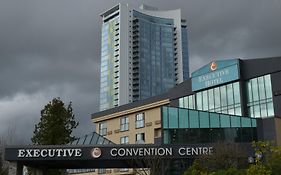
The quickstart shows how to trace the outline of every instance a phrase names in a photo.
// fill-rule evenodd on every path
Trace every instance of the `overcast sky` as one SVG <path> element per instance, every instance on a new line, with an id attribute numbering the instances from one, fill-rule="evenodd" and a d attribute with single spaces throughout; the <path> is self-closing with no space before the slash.
<path id="1" fill-rule="evenodd" d="M 15 139 L 23 143 L 29 143 L 33 132 L 34 126 L 40 119 L 40 111 L 53 97 L 60 97 L 66 103 L 72 101 L 75 115 L 81 125 L 75 131 L 75 135 L 79 136 L 93 131 L 94 127 L 90 119 L 90 114 L 98 111 L 99 95 L 99 83 L 101 19 L 99 14 L 120 2 L 128 3 L 136 7 L 143 3 L 165 10 L 181 8 L 183 17 L 187 20 L 189 31 L 189 46 L 190 66 L 191 72 L 212 60 L 232 58 L 257 58 L 277 56 L 281 56 L 281 0 L 155 0 L 133 0 L 129 1 L 107 0 L 0 0 L 0 136 L 5 136 L 10 131 L 14 132 Z"/>

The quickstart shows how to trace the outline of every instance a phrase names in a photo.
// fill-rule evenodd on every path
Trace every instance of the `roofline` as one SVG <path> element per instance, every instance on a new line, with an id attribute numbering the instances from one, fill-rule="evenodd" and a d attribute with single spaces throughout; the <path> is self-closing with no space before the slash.
<path id="1" fill-rule="evenodd" d="M 118 8 L 121 4 L 122 3 L 118 3 L 118 4 L 112 7 L 105 11 L 101 13 L 100 14 L 101 18 L 102 17 L 107 13 L 108 13 L 118 6 Z"/>
<path id="2" fill-rule="evenodd" d="M 112 108 L 102 111 L 100 111 L 96 113 L 91 114 L 91 119 L 94 119 L 108 115 L 117 113 L 139 107 L 151 104 L 152 103 L 156 103 L 160 101 L 167 100 L 169 100 L 169 91 L 166 91 L 168 92 L 159 95 L 142 100 L 137 101 L 130 103 L 118 106 L 114 108 Z"/>
<path id="3" fill-rule="evenodd" d="M 121 110 L 118 112 L 111 113 L 107 115 L 99 116 L 101 117 L 92 118 L 93 122 L 95 123 L 110 119 L 126 115 L 143 111 L 150 109 L 161 107 L 161 106 L 166 105 L 170 103 L 170 101 L 169 99 L 165 99 L 163 100 L 159 100 L 151 103 L 147 103 L 143 105 L 138 106 L 131 108 L 123 110 Z"/>

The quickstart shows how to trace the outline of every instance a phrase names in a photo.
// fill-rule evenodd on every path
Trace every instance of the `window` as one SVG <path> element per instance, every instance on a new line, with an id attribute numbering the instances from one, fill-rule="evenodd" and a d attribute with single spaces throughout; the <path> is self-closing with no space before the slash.
<path id="1" fill-rule="evenodd" d="M 122 136 L 124 137 L 120 137 L 120 144 L 129 144 L 129 140 L 128 136 Z"/>
<path id="2" fill-rule="evenodd" d="M 239 82 L 234 82 L 236 83 L 231 83 L 226 85 L 210 89 L 204 91 L 198 92 L 194 95 L 183 97 L 179 99 L 179 107 L 184 108 L 202 110 L 212 112 L 228 114 L 235 115 L 241 115 L 240 88 Z M 196 102 L 195 104 L 195 100 L 196 98 Z"/>
<path id="3" fill-rule="evenodd" d="M 141 143 L 145 143 L 145 133 L 139 133 L 137 134 L 136 135 L 136 143 L 140 144 Z"/>
<path id="4" fill-rule="evenodd" d="M 140 113 L 136 115 L 136 121 L 135 125 L 136 123 L 136 128 L 140 128 L 144 127 L 144 123 L 145 121 L 144 117 L 144 113 Z"/>
<path id="5" fill-rule="evenodd" d="M 106 174 L 106 169 L 98 169 L 98 174 Z"/>
<path id="6" fill-rule="evenodd" d="M 129 129 L 129 118 L 128 117 L 124 117 L 120 119 L 120 131 L 128 131 Z"/>
<path id="7" fill-rule="evenodd" d="M 103 123 L 99 123 L 99 134 L 103 136 L 105 136 L 107 133 L 107 126 L 106 122 L 101 122 Z"/>
<path id="8" fill-rule="evenodd" d="M 271 79 L 270 75 L 267 75 L 263 76 L 251 79 L 247 82 L 247 101 L 248 115 L 251 117 L 258 118 L 262 117 L 273 116 L 274 114 L 273 103 L 272 98 L 272 94 Z"/>
<path id="9" fill-rule="evenodd" d="M 122 172 L 128 172 L 130 170 L 127 168 L 120 168 L 119 171 Z"/>

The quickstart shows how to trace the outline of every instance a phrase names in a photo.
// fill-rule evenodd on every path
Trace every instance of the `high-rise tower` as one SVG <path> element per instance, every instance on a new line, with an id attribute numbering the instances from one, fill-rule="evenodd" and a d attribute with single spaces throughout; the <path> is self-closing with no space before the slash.
<path id="1" fill-rule="evenodd" d="M 101 14 L 102 20 L 102 33 L 101 62 L 100 97 L 100 110 L 104 110 L 135 101 L 143 99 L 163 93 L 177 84 L 188 78 L 189 74 L 188 61 L 187 36 L 187 27 L 185 21 L 181 19 L 181 9 L 165 11 L 158 11 L 156 8 L 143 5 L 138 9 L 134 9 L 126 4 L 119 4 Z"/>

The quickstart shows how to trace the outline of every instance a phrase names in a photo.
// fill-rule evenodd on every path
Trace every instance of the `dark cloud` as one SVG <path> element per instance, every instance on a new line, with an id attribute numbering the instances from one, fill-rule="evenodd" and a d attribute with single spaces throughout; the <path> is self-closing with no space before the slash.
<path id="1" fill-rule="evenodd" d="M 10 128 L 16 128 L 19 137 L 26 138 L 31 137 L 35 122 L 39 121 L 40 111 L 48 101 L 55 97 L 60 97 L 67 103 L 72 100 L 77 119 L 81 122 L 76 132 L 77 136 L 94 130 L 90 118 L 90 113 L 98 111 L 99 85 L 100 43 L 101 20 L 99 14 L 120 2 L 128 3 L 136 7 L 142 3 L 154 6 L 164 10 L 182 8 L 182 18 L 187 19 L 189 30 L 189 42 L 190 66 L 192 71 L 213 59 L 270 57 L 281 55 L 281 24 L 279 20 L 281 13 L 281 1 L 277 0 L 264 1 L 260 0 L 215 0 L 211 1 L 205 0 L 150 0 L 128 1 L 108 0 L 104 1 L 96 0 L 51 0 L 45 1 L 39 0 L 0 0 L 0 132 L 1 136 Z"/>

